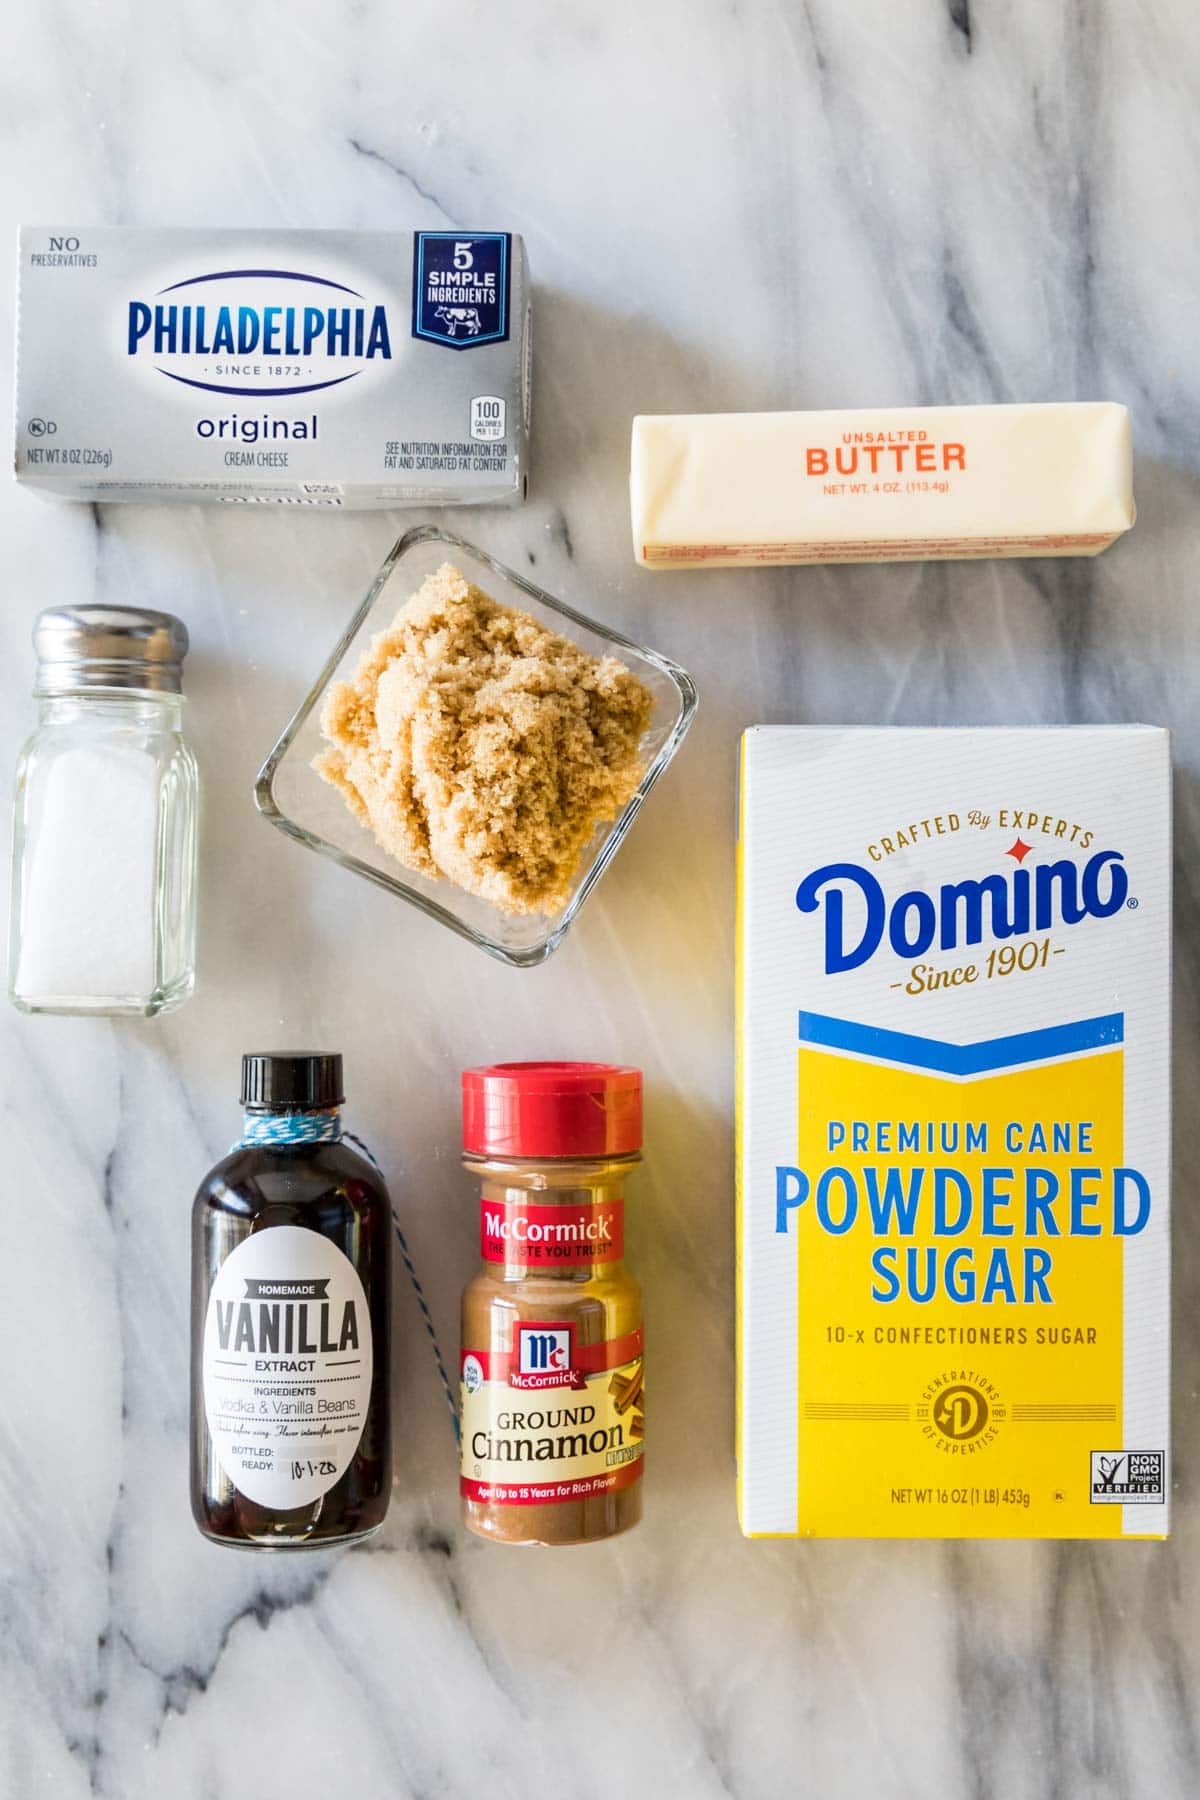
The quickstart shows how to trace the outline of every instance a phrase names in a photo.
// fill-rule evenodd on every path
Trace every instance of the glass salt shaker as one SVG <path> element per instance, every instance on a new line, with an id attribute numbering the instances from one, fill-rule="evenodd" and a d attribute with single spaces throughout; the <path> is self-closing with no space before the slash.
<path id="1" fill-rule="evenodd" d="M 171 614 L 131 607 L 79 606 L 43 610 L 34 624 L 39 722 L 21 755 L 16 777 L 8 978 L 10 998 L 30 1013 L 151 1016 L 182 1004 L 194 986 L 197 767 L 182 734 L 182 663 L 188 647 L 187 628 Z"/>

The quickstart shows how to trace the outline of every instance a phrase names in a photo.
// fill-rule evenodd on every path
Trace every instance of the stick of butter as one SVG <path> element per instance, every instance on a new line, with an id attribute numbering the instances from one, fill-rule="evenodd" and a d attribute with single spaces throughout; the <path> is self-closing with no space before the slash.
<path id="1" fill-rule="evenodd" d="M 631 503 L 635 556 L 645 567 L 668 568 L 1098 554 L 1134 523 L 1128 409 L 1111 402 L 726 414 L 639 416 L 632 422 Z"/>

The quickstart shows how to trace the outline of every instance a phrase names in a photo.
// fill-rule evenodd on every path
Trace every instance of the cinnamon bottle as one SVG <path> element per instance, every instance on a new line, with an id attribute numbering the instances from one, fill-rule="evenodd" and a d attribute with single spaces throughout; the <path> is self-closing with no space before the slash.
<path id="1" fill-rule="evenodd" d="M 644 1433 L 641 1291 L 624 1266 L 624 1185 L 638 1161 L 642 1138 L 642 1078 L 639 1070 L 592 1063 L 528 1063 L 469 1070 L 463 1075 L 464 1161 L 480 1182 L 481 1269 L 465 1290 L 463 1303 L 461 1492 L 464 1523 L 480 1536 L 504 1543 L 558 1545 L 601 1541 L 629 1528 L 641 1518 Z"/>

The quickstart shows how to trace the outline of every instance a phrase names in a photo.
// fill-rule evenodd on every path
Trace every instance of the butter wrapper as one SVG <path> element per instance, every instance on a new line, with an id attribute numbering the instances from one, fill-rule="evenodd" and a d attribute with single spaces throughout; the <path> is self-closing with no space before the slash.
<path id="1" fill-rule="evenodd" d="M 1095 555 L 1134 524 L 1131 436 L 1127 408 L 1111 402 L 761 413 L 639 416 L 632 423 L 631 508 L 635 555 L 640 564 L 659 569 L 822 563 Z"/>

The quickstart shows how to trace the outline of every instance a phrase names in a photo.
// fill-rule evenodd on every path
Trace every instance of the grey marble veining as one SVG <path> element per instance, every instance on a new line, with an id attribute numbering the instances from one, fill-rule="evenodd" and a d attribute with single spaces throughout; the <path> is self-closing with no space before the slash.
<path id="1" fill-rule="evenodd" d="M 0 485 L 2 794 L 30 717 L 30 617 L 49 601 L 130 600 L 178 609 L 191 625 L 190 728 L 205 775 L 200 992 L 175 1018 L 127 1028 L 0 1015 L 5 1229 L 0 1282 L 0 1792 L 7 1800 L 334 1796 L 914 1797 L 918 1800 L 1180 1800 L 1200 1792 L 1196 1247 L 1200 730 L 1196 714 L 1200 357 L 1197 352 L 1200 18 L 1186 1 L 825 0 L 430 7 L 344 0 L 54 2 L 12 9 L 0 73 L 0 207 L 4 221 L 510 227 L 525 233 L 537 292 L 534 492 L 523 511 L 456 515 L 453 524 L 572 602 L 678 658 L 698 679 L 702 710 L 689 742 L 563 951 L 540 971 L 510 972 L 268 830 L 249 799 L 254 770 L 407 516 L 60 507 Z M 736 1531 L 732 1475 L 732 872 L 736 733 L 754 721 L 1028 722 L 1139 718 L 1174 727 L 1177 768 L 1176 1534 L 1169 1545 L 744 1544 Z M 452 1435 L 416 1309 L 401 1280 L 397 1306 L 397 1484 L 386 1532 L 351 1555 L 275 1560 L 222 1554 L 195 1534 L 186 1503 L 187 1216 L 193 1186 L 233 1133 L 239 1052 L 287 1039 L 345 1050 L 352 1122 L 387 1166 L 442 1339 L 455 1343 L 457 1292 L 474 1259 L 474 1210 L 455 1155 L 458 1069 L 500 1056 L 581 1055 L 641 1062 L 649 1082 L 648 1156 L 631 1221 L 632 1256 L 649 1293 L 654 1401 L 645 1526 L 607 1548 L 522 1556 L 469 1542 L 457 1528 Z M 1101 560 L 654 576 L 632 564 L 625 482 L 634 411 L 1101 397 L 1127 401 L 1135 419 L 1137 528 Z M 0 344 L 9 359 L 11 294 L 3 290 Z"/>

